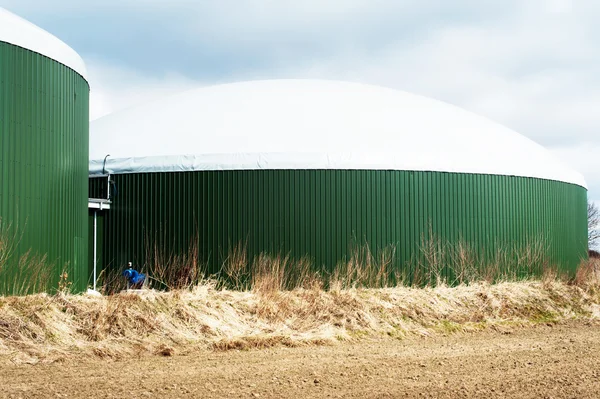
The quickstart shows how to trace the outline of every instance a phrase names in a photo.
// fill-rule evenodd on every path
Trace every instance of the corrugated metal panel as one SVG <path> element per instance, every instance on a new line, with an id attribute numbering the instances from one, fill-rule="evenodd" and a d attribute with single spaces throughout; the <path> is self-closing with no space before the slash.
<path id="1" fill-rule="evenodd" d="M 98 199 L 109 199 L 108 176 L 103 176 L 99 177 L 89 177 L 89 183 L 88 192 L 89 198 Z"/>
<path id="2" fill-rule="evenodd" d="M 263 251 L 288 253 L 297 258 L 308 255 L 314 259 L 316 265 L 330 269 L 340 260 L 346 258 L 351 241 L 368 242 L 374 252 L 392 243 L 398 250 L 397 267 L 401 268 L 416 254 L 422 238 L 429 234 L 429 225 L 436 236 L 455 242 L 462 239 L 491 255 L 498 246 L 523 244 L 543 236 L 550 246 L 548 257 L 564 269 L 572 271 L 586 252 L 586 189 L 575 185 L 547 180 L 517 177 L 433 172 L 333 170 L 256 170 L 252 171 L 218 171 L 113 175 L 118 193 L 105 217 L 103 255 L 105 264 L 120 268 L 130 259 L 139 265 L 145 262 L 144 244 L 149 241 L 175 253 L 186 250 L 190 241 L 198 231 L 201 256 L 210 263 L 213 272 L 217 271 L 230 246 L 247 240 L 250 257 Z"/>
<path id="3" fill-rule="evenodd" d="M 60 273 L 65 265 L 76 290 L 83 290 L 87 281 L 87 186 L 89 127 L 89 88 L 86 81 L 78 74 L 57 62 L 25 49 L 0 42 L 0 217 L 5 226 L 10 224 L 22 234 L 16 253 L 17 257 L 29 250 L 38 255 L 46 255 L 49 262 L 54 265 L 48 285 L 55 288 Z M 5 284 L 9 284 L 18 274 L 13 263 L 11 272 L 2 273 L 4 281 L 0 281 L 0 294 Z"/>

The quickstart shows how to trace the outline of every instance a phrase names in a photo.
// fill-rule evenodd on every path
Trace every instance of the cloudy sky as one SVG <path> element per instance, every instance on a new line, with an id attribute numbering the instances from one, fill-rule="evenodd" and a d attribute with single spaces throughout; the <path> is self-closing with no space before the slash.
<path id="1" fill-rule="evenodd" d="M 259 78 L 324 78 L 377 84 L 430 96 L 487 116 L 533 139 L 547 147 L 584 174 L 590 187 L 589 198 L 600 200 L 600 27 L 600 2 L 596 0 L 404 0 L 168 0 L 88 0 L 0 0 L 0 5 L 53 33 L 79 52 L 87 64 L 91 88 L 91 118 L 96 118 L 131 105 L 203 85 Z"/>

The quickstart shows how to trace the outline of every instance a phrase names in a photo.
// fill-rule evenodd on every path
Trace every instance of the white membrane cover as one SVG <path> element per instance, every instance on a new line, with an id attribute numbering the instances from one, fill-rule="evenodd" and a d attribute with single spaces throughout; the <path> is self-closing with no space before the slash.
<path id="1" fill-rule="evenodd" d="M 92 122 L 90 128 L 90 174 L 98 174 L 105 170 L 112 173 L 126 173 L 205 170 L 302 169 L 366 169 L 432 171 L 523 176 L 561 181 L 587 187 L 584 178 L 554 157 L 549 151 L 524 136 L 489 120 L 451 105 L 405 92 L 368 85 L 333 81 L 297 80 L 266 80 L 219 85 L 198 89 L 109 115 Z M 110 153 L 105 166 L 102 159 Z"/>
<path id="2" fill-rule="evenodd" d="M 87 73 L 85 65 L 82 59 L 74 50 L 54 36 L 33 24 L 0 7 L 0 42 L 4 42 L 19 46 L 43 55 L 56 61 L 72 69 L 87 80 Z"/>

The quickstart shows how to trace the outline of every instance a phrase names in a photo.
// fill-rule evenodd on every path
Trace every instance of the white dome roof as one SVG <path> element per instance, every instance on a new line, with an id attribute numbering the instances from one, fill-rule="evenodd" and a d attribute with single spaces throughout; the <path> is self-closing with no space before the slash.
<path id="1" fill-rule="evenodd" d="M 92 122 L 90 128 L 90 173 L 102 173 L 104 155 L 111 154 L 106 163 L 106 170 L 115 173 L 166 171 L 264 169 L 371 169 L 432 171 L 523 176 L 563 181 L 586 187 L 582 176 L 559 161 L 547 150 L 524 136 L 491 121 L 451 105 L 427 98 L 399 91 L 369 85 L 332 81 L 298 80 L 268 80 L 219 85 L 198 89 L 109 115 Z"/>
<path id="2" fill-rule="evenodd" d="M 52 59 L 74 70 L 87 80 L 87 73 L 85 65 L 82 59 L 74 50 L 54 36 L 33 24 L 0 7 L 0 42 L 4 42 L 19 46 L 43 55 Z"/>

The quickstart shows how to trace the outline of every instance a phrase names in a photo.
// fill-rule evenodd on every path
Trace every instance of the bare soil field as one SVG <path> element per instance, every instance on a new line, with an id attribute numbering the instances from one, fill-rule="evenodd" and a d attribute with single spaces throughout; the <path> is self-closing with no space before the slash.
<path id="1" fill-rule="evenodd" d="M 474 333 L 456 333 L 445 336 L 427 337 L 364 339 L 325 346 L 278 347 L 238 351 L 215 351 L 197 348 L 163 357 L 146 355 L 136 359 L 112 360 L 80 356 L 49 364 L 11 364 L 4 359 L 0 364 L 0 398 L 145 398 L 149 397 L 172 398 L 316 398 L 329 397 L 362 398 L 408 397 L 453 398 L 460 397 L 513 398 L 600 398 L 600 324 L 595 321 L 572 321 L 558 324 L 542 324 L 529 328 L 496 328 Z"/>

